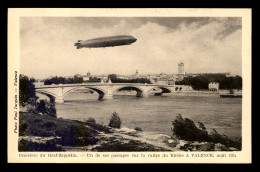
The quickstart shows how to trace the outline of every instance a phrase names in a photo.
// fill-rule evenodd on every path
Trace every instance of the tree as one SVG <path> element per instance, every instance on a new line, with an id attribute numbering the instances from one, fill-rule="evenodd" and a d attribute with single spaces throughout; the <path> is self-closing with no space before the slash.
<path id="1" fill-rule="evenodd" d="M 110 74 L 109 73 L 108 78 L 110 78 L 112 82 L 115 82 L 117 79 L 117 75 L 115 74 Z"/>
<path id="2" fill-rule="evenodd" d="M 242 89 L 242 78 L 239 76 L 232 77 L 228 77 L 224 74 L 202 74 L 204 75 L 199 75 L 195 77 L 189 76 L 190 77 L 185 77 L 182 81 L 178 81 L 174 84 L 179 85 L 191 85 L 193 89 L 197 90 L 204 89 L 208 89 L 208 84 L 211 82 L 217 82 L 220 84 L 219 88 L 222 89 Z"/>
<path id="3" fill-rule="evenodd" d="M 116 74 L 110 74 L 109 73 L 108 78 L 110 78 L 112 83 L 144 83 L 151 84 L 151 81 L 149 79 L 145 78 L 128 79 L 117 78 Z"/>
<path id="4" fill-rule="evenodd" d="M 96 77 L 90 77 L 89 82 L 101 82 L 101 79 Z"/>
<path id="5" fill-rule="evenodd" d="M 19 101 L 20 105 L 24 106 L 29 103 L 30 104 L 36 104 L 36 102 L 38 98 L 35 93 L 35 85 L 34 87 L 33 82 L 35 82 L 35 79 L 27 77 L 27 76 L 20 74 L 19 79 Z"/>
<path id="6" fill-rule="evenodd" d="M 39 100 L 41 101 L 37 103 L 36 107 L 36 111 L 41 113 L 44 114 L 45 114 L 52 117 L 57 118 L 55 104 L 52 102 L 48 102 L 44 100 Z"/>
<path id="7" fill-rule="evenodd" d="M 83 83 L 83 77 L 79 77 L 75 75 L 73 79 L 75 80 L 72 82 L 77 83 Z"/>
<path id="8" fill-rule="evenodd" d="M 49 79 L 46 79 L 44 82 L 45 85 L 58 84 L 68 84 L 79 83 L 83 83 L 83 77 L 80 77 L 75 75 L 73 78 L 58 77 L 56 76 Z"/>
<path id="9" fill-rule="evenodd" d="M 110 127 L 116 128 L 120 128 L 121 127 L 121 123 L 122 123 L 120 118 L 118 114 L 115 112 L 114 112 L 111 117 L 109 124 Z"/>

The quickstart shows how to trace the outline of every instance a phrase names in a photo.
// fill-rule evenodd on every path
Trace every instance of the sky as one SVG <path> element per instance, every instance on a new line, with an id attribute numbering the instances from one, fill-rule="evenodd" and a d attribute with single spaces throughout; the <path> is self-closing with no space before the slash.
<path id="1" fill-rule="evenodd" d="M 184 70 L 188 73 L 209 73 L 230 72 L 238 75 L 242 75 L 242 25 L 241 18 L 233 18 L 223 17 L 219 18 L 195 17 L 119 17 L 21 17 L 20 20 L 20 73 L 38 79 L 42 79 L 53 76 L 73 76 L 77 74 L 85 75 L 89 71 L 92 75 L 110 74 L 129 75 L 134 74 L 137 69 L 140 74 L 157 74 L 161 73 L 174 74 L 178 73 L 178 64 L 181 60 L 184 64 Z M 100 48 L 86 48 L 78 49 L 73 45 L 79 40 L 85 40 L 95 38 L 116 35 L 132 35 L 138 40 L 130 45 L 114 47 Z"/>

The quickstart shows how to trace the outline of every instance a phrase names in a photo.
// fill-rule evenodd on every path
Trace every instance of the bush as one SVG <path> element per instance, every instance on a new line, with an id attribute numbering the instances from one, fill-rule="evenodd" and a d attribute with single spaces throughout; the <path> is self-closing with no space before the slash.
<path id="1" fill-rule="evenodd" d="M 143 130 L 139 127 L 135 127 L 135 130 L 137 131 L 141 131 Z"/>
<path id="2" fill-rule="evenodd" d="M 90 125 L 95 125 L 96 123 L 95 119 L 91 117 L 86 120 L 86 124 L 92 126 Z"/>
<path id="3" fill-rule="evenodd" d="M 207 142 L 220 143 L 226 146 L 230 147 L 234 147 L 240 150 L 241 150 L 241 143 L 242 143 L 241 139 L 238 141 L 234 141 L 228 138 L 227 136 L 219 134 L 215 129 L 209 134 L 208 133 L 206 130 L 206 128 L 203 123 L 199 122 L 198 121 L 199 127 L 200 128 L 197 127 L 193 121 L 187 118 L 183 119 L 181 115 L 179 113 L 174 121 L 172 121 L 173 129 L 172 127 L 173 134 L 177 136 L 180 140 L 181 139 L 189 141 L 197 141 L 202 142 L 206 141 Z"/>
<path id="4" fill-rule="evenodd" d="M 75 123 L 75 124 L 67 126 L 69 127 L 64 130 L 65 131 L 59 132 L 56 134 L 62 137 L 61 144 L 65 146 L 74 146 L 72 147 L 79 146 L 83 146 L 96 144 L 99 141 L 94 137 L 96 133 L 97 132 L 83 125 Z"/>
<path id="5" fill-rule="evenodd" d="M 41 119 L 37 119 L 37 118 L 32 121 L 35 123 L 43 122 L 43 120 Z"/>
<path id="6" fill-rule="evenodd" d="M 28 141 L 23 139 L 19 141 L 18 144 L 18 151 L 24 152 L 22 151 L 28 151 Z"/>
<path id="7" fill-rule="evenodd" d="M 18 142 L 18 151 L 23 152 L 35 152 L 42 151 L 46 152 L 55 151 L 64 151 L 64 149 L 59 145 L 57 141 L 53 140 L 48 141 L 45 143 L 39 143 L 28 141 L 23 139 Z"/>
<path id="8" fill-rule="evenodd" d="M 19 136 L 23 136 L 27 134 L 28 130 L 28 125 L 25 121 L 24 123 L 20 124 L 19 131 Z"/>
<path id="9" fill-rule="evenodd" d="M 53 117 L 53 118 L 57 118 L 55 104 L 50 102 L 47 102 L 46 107 L 47 115 Z"/>
<path id="10" fill-rule="evenodd" d="M 84 122 L 93 129 L 96 130 L 101 131 L 107 133 L 111 133 L 111 132 L 107 126 L 100 124 L 96 123 L 95 119 L 93 118 L 89 118 Z"/>
<path id="11" fill-rule="evenodd" d="M 56 123 L 52 121 L 48 121 L 48 122 L 43 123 L 42 127 L 46 127 L 50 129 L 55 128 L 57 124 Z"/>
<path id="12" fill-rule="evenodd" d="M 34 87 L 33 83 L 35 80 L 35 79 L 27 77 L 27 76 L 20 74 L 19 77 L 19 104 L 24 107 L 25 105 L 30 104 L 34 105 L 34 104 L 38 98 L 35 93 L 35 85 Z"/>
<path id="13" fill-rule="evenodd" d="M 115 112 L 114 112 L 111 117 L 109 124 L 110 127 L 116 128 L 120 128 L 121 127 L 121 123 L 122 123 L 120 118 L 118 114 Z"/>
<path id="14" fill-rule="evenodd" d="M 38 114 L 38 111 L 37 111 L 35 106 L 28 104 L 27 107 L 27 111 L 32 114 Z"/>
<path id="15" fill-rule="evenodd" d="M 45 114 L 54 118 L 57 118 L 55 104 L 52 102 L 48 102 L 45 100 L 39 100 L 41 101 L 37 103 L 36 107 L 36 111 L 39 113 Z"/>
<path id="16" fill-rule="evenodd" d="M 183 119 L 181 115 L 182 114 L 178 114 L 176 118 L 172 123 L 173 127 L 172 132 L 181 139 L 187 140 L 190 141 L 209 141 L 209 137 L 207 132 L 204 128 L 205 128 L 203 124 L 201 122 L 200 126 L 204 129 L 200 129 L 196 127 L 195 123 L 191 120 L 187 118 Z"/>

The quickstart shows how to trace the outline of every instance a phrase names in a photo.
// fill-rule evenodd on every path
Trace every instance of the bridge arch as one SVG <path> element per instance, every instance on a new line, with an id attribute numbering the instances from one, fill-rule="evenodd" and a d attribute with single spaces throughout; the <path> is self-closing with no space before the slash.
<path id="1" fill-rule="evenodd" d="M 145 91 L 140 87 L 139 86 L 129 85 L 123 85 L 125 86 L 121 86 L 117 88 L 113 91 L 113 95 L 120 90 L 125 89 L 127 89 L 131 88 L 131 89 L 136 91 L 137 92 L 136 96 L 139 97 L 141 97 Z"/>
<path id="2" fill-rule="evenodd" d="M 49 101 L 54 101 L 56 97 L 57 97 L 59 96 L 55 94 L 47 91 L 41 90 L 36 90 L 35 92 L 46 96 L 51 100 Z"/>
<path id="3" fill-rule="evenodd" d="M 68 90 L 67 89 L 63 96 L 64 97 L 70 92 L 75 90 L 83 88 L 87 88 L 96 92 L 99 94 L 99 99 L 98 97 L 99 100 L 103 98 L 106 93 L 103 89 L 99 88 L 86 86 L 81 86 L 83 87 L 74 87 Z"/>
<path id="4" fill-rule="evenodd" d="M 156 86 L 148 90 L 148 94 L 151 90 L 158 88 L 160 88 L 162 91 L 162 93 L 171 93 L 175 92 L 171 89 L 167 87 L 160 86 Z"/>

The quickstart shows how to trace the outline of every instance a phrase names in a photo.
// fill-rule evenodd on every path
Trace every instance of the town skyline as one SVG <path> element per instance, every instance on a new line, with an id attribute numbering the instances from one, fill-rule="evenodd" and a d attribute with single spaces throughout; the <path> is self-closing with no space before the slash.
<path id="1" fill-rule="evenodd" d="M 91 73 L 92 72 L 88 70 L 87 72 L 82 73 L 78 73 L 70 75 L 64 76 L 66 75 L 59 75 L 61 76 L 55 75 L 49 76 L 45 78 L 33 78 L 37 80 L 42 80 L 49 79 L 55 77 L 57 77 L 72 78 L 76 76 L 79 77 L 102 77 L 107 77 L 110 75 L 115 75 L 120 78 L 125 78 L 129 79 L 135 77 L 141 78 L 158 77 L 164 76 L 171 77 L 171 78 L 175 77 L 175 79 L 179 77 L 179 75 L 182 75 L 182 77 L 195 76 L 206 74 L 223 74 L 227 76 L 240 76 L 241 78 L 241 75 L 233 74 L 230 71 L 224 72 L 208 73 L 210 72 L 200 73 L 190 73 L 186 71 L 185 72 L 183 60 L 182 62 L 181 60 L 178 64 L 177 72 L 175 73 L 162 73 L 164 72 L 158 73 L 139 73 L 139 70 L 137 69 L 130 74 L 111 73 L 103 73 L 99 74 Z M 183 65 L 181 66 L 178 65 Z M 30 77 L 29 75 L 28 77 Z"/>
<path id="2" fill-rule="evenodd" d="M 222 73 L 231 72 L 231 74 L 242 76 L 242 29 L 241 18 L 230 18 L 224 17 L 218 18 L 198 17 L 194 18 L 176 17 L 168 17 L 164 18 L 156 17 L 133 17 L 129 18 L 125 17 L 112 18 L 78 17 L 20 17 L 20 32 L 21 52 L 20 73 L 35 78 L 43 79 L 52 76 L 72 76 L 76 74 L 85 74 L 89 71 L 96 75 L 106 75 L 110 74 L 131 75 L 138 69 L 141 74 L 157 74 L 161 73 L 172 74 L 178 74 L 178 63 L 182 60 L 185 64 L 185 71 L 188 73 Z M 90 49 L 86 48 L 78 50 L 72 45 L 78 40 L 82 40 L 105 36 L 118 35 L 124 34 L 136 36 L 137 41 L 131 45 L 110 48 Z"/>
<path id="3" fill-rule="evenodd" d="M 89 71 L 83 74 L 79 74 L 79 73 L 71 75 L 63 76 L 65 75 L 59 75 L 61 76 L 55 75 L 44 78 L 35 78 L 33 79 L 39 80 L 43 80 L 52 78 L 57 77 L 72 78 L 76 76 L 79 77 L 83 77 L 83 78 L 88 76 L 89 77 L 106 78 L 108 78 L 109 75 L 115 75 L 119 78 L 126 79 L 132 79 L 136 77 L 136 72 L 131 74 L 126 74 L 126 75 L 114 73 L 106 74 L 98 74 L 92 73 Z M 179 74 L 180 73 L 152 73 L 148 74 L 144 73 L 138 73 L 138 78 L 161 77 L 175 78 L 177 82 Z M 238 76 L 242 77 L 241 75 L 233 74 L 229 72 L 213 73 L 189 73 L 185 72 L 185 74 L 181 76 L 183 76 L 183 78 L 191 76 L 195 77 L 195 76 L 207 74 L 223 74 L 227 76 Z M 137 71 L 139 72 L 138 69 Z M 30 77 L 29 75 L 28 77 Z"/>

